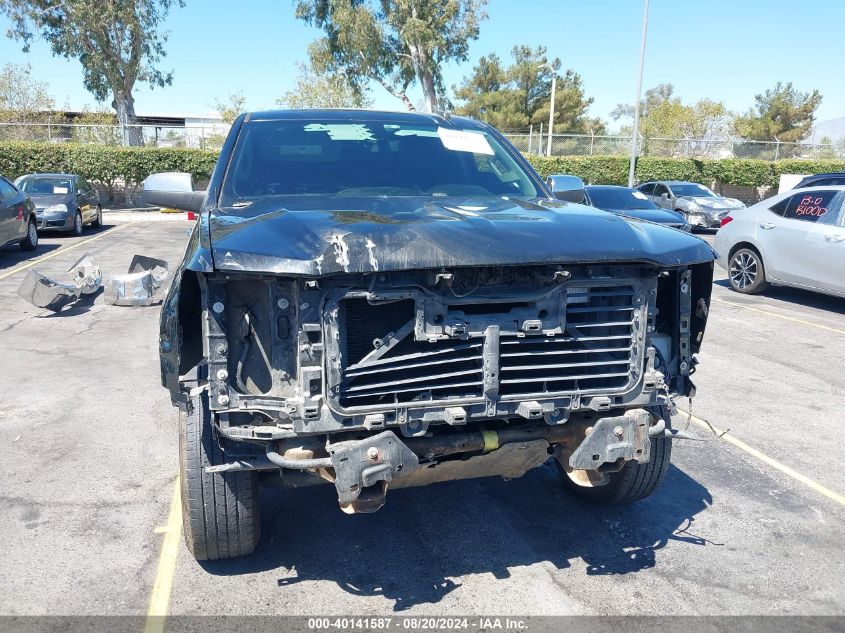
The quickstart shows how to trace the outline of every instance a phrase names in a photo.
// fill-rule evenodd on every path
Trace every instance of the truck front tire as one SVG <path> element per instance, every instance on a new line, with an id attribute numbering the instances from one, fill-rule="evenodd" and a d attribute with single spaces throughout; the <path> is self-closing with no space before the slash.
<path id="1" fill-rule="evenodd" d="M 179 439 L 181 494 L 184 536 L 187 547 L 198 561 L 235 558 L 251 553 L 258 545 L 260 524 L 259 517 L 258 478 L 254 471 L 205 473 L 206 466 L 224 464 L 226 459 L 213 432 L 213 427 L 206 393 L 189 400 L 188 411 L 179 413 Z"/>
<path id="2" fill-rule="evenodd" d="M 625 505 L 642 499 L 653 493 L 663 483 L 671 461 L 672 440 L 664 437 L 651 437 L 650 462 L 643 464 L 633 461 L 628 461 L 620 471 L 602 474 L 601 478 L 592 476 L 587 477 L 585 471 L 568 472 L 558 459 L 554 460 L 566 488 L 577 497 L 586 501 L 600 505 Z"/>

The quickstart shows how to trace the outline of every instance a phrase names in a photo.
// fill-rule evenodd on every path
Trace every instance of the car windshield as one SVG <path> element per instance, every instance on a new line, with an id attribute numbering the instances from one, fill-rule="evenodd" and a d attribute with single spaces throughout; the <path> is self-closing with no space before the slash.
<path id="1" fill-rule="evenodd" d="M 433 124 L 396 122 L 386 118 L 378 121 L 294 120 L 259 121 L 245 124 L 240 134 L 225 178 L 219 203 L 221 207 L 245 204 L 265 197 L 293 195 L 371 196 L 499 196 L 532 197 L 543 195 L 513 155 L 492 135 L 482 131 L 461 129 Z"/>
<path id="2" fill-rule="evenodd" d="M 623 210 L 646 209 L 653 209 L 657 208 L 644 194 L 638 191 L 624 188 L 589 188 L 588 193 L 592 206 L 602 209 Z"/>
<path id="3" fill-rule="evenodd" d="M 688 184 L 675 184 L 671 185 L 672 191 L 676 197 L 684 196 L 697 197 L 715 197 L 716 194 L 703 185 L 699 184 L 690 183 Z"/>
<path id="4" fill-rule="evenodd" d="M 72 191 L 72 184 L 70 178 L 55 178 L 39 177 L 35 178 L 31 177 L 20 181 L 18 188 L 22 191 L 29 194 L 46 194 L 50 195 L 67 194 Z"/>

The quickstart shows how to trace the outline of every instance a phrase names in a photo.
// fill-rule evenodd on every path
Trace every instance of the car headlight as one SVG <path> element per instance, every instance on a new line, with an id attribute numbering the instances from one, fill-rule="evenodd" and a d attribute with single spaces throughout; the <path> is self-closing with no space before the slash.
<path id="1" fill-rule="evenodd" d="M 55 204 L 57 205 L 52 205 L 45 208 L 43 212 L 50 213 L 66 213 L 68 209 L 66 204 Z"/>
<path id="2" fill-rule="evenodd" d="M 690 212 L 696 213 L 700 213 L 702 211 L 702 207 L 696 202 L 694 201 L 690 201 L 687 205 L 687 210 Z"/>

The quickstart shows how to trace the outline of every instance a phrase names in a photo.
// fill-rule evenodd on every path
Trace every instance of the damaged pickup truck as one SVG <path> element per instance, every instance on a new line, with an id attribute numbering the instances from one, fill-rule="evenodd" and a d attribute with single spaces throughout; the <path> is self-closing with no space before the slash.
<path id="1" fill-rule="evenodd" d="M 180 462 L 185 540 L 196 559 L 230 558 L 252 552 L 259 539 L 258 483 L 264 481 L 297 487 L 319 482 L 334 485 L 343 512 L 372 512 L 384 505 L 387 490 L 494 474 L 514 479 L 552 458 L 569 490 L 597 503 L 627 503 L 647 496 L 661 484 L 670 462 L 672 397 L 693 394 L 691 378 L 707 319 L 714 255 L 706 242 L 680 231 L 559 200 L 518 152 L 494 129 L 476 121 L 447 115 L 312 110 L 251 113 L 235 120 L 206 192 L 193 191 L 186 175 L 156 173 L 145 182 L 146 202 L 199 212 L 199 218 L 163 306 L 159 341 L 163 384 L 180 410 Z"/>

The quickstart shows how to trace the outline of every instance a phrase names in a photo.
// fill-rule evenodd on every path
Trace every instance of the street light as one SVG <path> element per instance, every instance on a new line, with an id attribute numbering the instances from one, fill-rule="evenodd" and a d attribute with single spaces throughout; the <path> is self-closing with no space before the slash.
<path id="1" fill-rule="evenodd" d="M 636 97 L 634 105 L 634 118 L 631 145 L 631 152 L 629 169 L 628 186 L 633 188 L 635 173 L 635 169 L 640 111 L 643 71 L 646 45 L 648 21 L 649 4 L 649 0 L 644 0 L 644 11 L 642 33 L 640 58 Z"/>
<path id="2" fill-rule="evenodd" d="M 540 68 L 547 67 L 552 73 L 552 79 L 551 94 L 550 109 L 548 133 L 549 133 L 547 145 L 547 155 L 551 157 L 552 145 L 552 139 L 555 104 L 556 82 L 557 72 L 549 63 L 543 63 Z"/>

